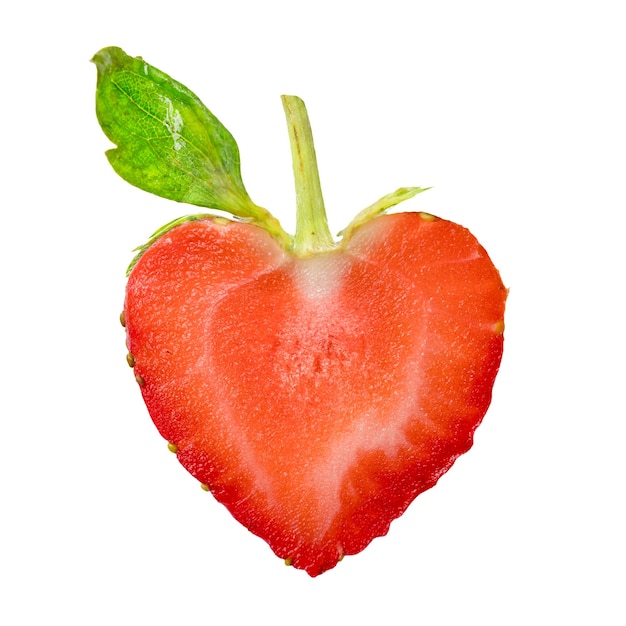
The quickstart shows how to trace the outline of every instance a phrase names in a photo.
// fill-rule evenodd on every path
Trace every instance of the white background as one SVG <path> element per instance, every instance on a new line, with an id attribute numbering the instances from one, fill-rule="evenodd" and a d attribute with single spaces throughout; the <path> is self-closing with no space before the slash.
<path id="1" fill-rule="evenodd" d="M 425 624 L 625 624 L 624 465 L 624 246 L 626 111 L 624 27 L 618 2 L 497 1 L 377 2 L 126 2 L 103 3 L 25 2 L 4 11 L 2 45 L 2 322 L 0 608 L 5 624 Z M 244 179 L 251 197 L 293 227 L 293 190 L 288 142 L 279 95 L 292 92 L 306 100 L 313 127 L 327 209 L 335 233 L 360 209 L 401 185 L 434 186 L 402 207 L 440 215 L 468 226 L 486 247 L 510 289 L 504 357 L 490 409 L 470 451 L 379 540 L 315 580 L 281 563 L 261 540 L 248 533 L 179 466 L 152 425 L 125 360 L 124 333 L 118 322 L 131 250 L 162 224 L 193 209 L 136 190 L 114 175 L 103 154 L 109 146 L 94 115 L 95 67 L 88 62 L 97 49 L 114 44 L 162 69 L 193 89 L 234 135 L 240 146 Z"/>

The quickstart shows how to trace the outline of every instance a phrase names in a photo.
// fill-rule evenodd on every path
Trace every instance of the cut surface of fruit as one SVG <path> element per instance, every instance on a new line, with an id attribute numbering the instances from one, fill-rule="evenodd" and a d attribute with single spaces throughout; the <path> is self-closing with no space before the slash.
<path id="1" fill-rule="evenodd" d="M 343 555 L 359 552 L 376 536 L 382 535 L 418 494 L 431 486 L 472 443 L 472 435 L 488 407 L 502 352 L 502 324 L 506 291 L 487 254 L 467 230 L 444 220 L 425 220 L 417 212 L 381 216 L 355 229 L 350 239 L 334 251 L 301 259 L 286 252 L 264 231 L 253 225 L 207 219 L 179 225 L 154 243 L 140 259 L 129 278 L 125 308 L 128 347 L 135 360 L 135 371 L 146 383 L 140 388 L 150 413 L 162 436 L 176 445 L 179 460 L 248 529 L 266 539 L 277 555 L 314 576 L 334 566 Z"/>

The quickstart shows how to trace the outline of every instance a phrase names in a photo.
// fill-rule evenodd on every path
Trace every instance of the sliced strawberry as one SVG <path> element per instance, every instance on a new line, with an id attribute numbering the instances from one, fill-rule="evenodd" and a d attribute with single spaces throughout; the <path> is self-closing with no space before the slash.
<path id="1" fill-rule="evenodd" d="M 488 407 L 502 352 L 502 324 L 506 291 L 487 254 L 467 230 L 449 222 L 409 213 L 378 217 L 355 229 L 347 243 L 335 251 L 303 259 L 288 254 L 263 230 L 251 225 L 207 219 L 178 226 L 156 241 L 139 260 L 128 281 L 125 312 L 128 341 L 146 405 L 160 433 L 177 447 L 179 460 L 246 527 L 266 540 L 277 555 L 314 576 L 334 566 L 343 555 L 360 552 L 374 537 L 382 535 L 418 494 L 431 486 L 472 443 L 472 435 Z"/>
<path id="2" fill-rule="evenodd" d="M 98 69 L 96 111 L 103 130 L 117 146 L 106 153 L 118 174 L 138 187 L 171 199 L 230 213 L 244 222 L 202 215 L 177 219 L 156 232 L 134 262 L 127 286 L 124 312 L 130 363 L 152 419 L 182 464 L 249 530 L 266 540 L 277 555 L 313 576 L 332 568 L 344 555 L 360 552 L 374 537 L 382 535 L 418 494 L 433 486 L 459 455 L 470 448 L 474 431 L 487 410 L 502 353 L 506 290 L 485 251 L 465 228 L 423 213 L 382 215 L 389 208 L 425 190 L 418 187 L 399 188 L 357 214 L 336 243 L 328 228 L 309 123 L 303 101 L 294 96 L 283 96 L 292 151 L 297 203 L 295 235 L 289 235 L 270 212 L 252 202 L 241 179 L 238 148 L 232 136 L 190 90 L 140 58 L 131 58 L 118 48 L 105 48 L 93 57 Z"/>

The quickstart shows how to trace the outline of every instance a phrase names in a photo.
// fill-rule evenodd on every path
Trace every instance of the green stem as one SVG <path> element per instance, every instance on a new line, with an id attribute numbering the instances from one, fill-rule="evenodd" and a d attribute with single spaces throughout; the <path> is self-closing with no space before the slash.
<path id="1" fill-rule="evenodd" d="M 297 211 L 296 216 L 296 230 L 293 247 L 295 253 L 301 256 L 332 249 L 336 246 L 329 229 L 323 199 L 311 129 L 305 105 L 301 99 L 295 96 L 282 96 L 282 101 L 288 125 L 296 192 Z"/>

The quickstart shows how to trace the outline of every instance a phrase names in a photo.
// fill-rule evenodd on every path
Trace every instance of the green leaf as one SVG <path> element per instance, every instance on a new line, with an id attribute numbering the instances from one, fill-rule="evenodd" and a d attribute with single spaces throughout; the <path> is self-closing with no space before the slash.
<path id="1" fill-rule="evenodd" d="M 166 198 L 199 206 L 222 210 L 241 217 L 251 218 L 280 239 L 286 241 L 290 238 L 269 212 L 253 203 L 246 191 L 241 177 L 239 150 L 231 134 L 189 89 L 138 57 L 129 57 L 118 47 L 109 47 L 98 52 L 92 59 L 98 70 L 96 101 L 96 111 L 99 123 L 107 136 L 117 147 L 106 152 L 110 163 L 118 174 L 128 182 L 144 190 Z"/>

